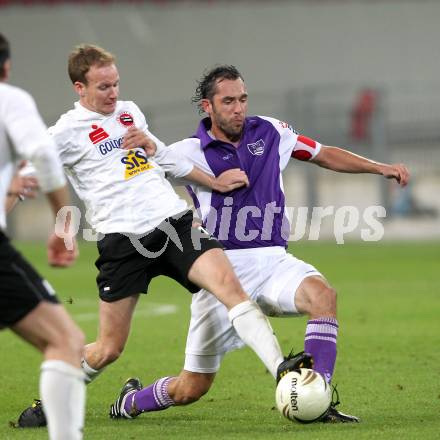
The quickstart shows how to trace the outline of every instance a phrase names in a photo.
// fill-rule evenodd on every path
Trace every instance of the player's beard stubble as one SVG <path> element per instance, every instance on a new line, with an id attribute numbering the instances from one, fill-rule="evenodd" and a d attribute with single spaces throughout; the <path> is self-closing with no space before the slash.
<path id="1" fill-rule="evenodd" d="M 214 110 L 212 117 L 215 124 L 231 142 L 236 142 L 240 140 L 242 134 L 243 128 L 243 121 L 234 121 L 233 119 L 229 120 L 223 117 L 218 113 Z"/>

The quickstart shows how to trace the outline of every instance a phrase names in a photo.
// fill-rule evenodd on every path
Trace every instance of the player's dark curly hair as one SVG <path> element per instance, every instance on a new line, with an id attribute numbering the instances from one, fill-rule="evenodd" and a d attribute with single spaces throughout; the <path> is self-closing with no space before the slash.
<path id="1" fill-rule="evenodd" d="M 5 74 L 4 70 L 4 66 L 6 62 L 10 57 L 10 46 L 9 42 L 4 35 L 0 33 L 0 79 L 4 77 Z"/>
<path id="2" fill-rule="evenodd" d="M 206 72 L 197 83 L 198 85 L 194 95 L 191 100 L 191 102 L 196 104 L 201 115 L 203 111 L 201 104 L 201 100 L 204 99 L 212 100 L 213 97 L 216 91 L 216 85 L 218 81 L 223 79 L 234 80 L 241 78 L 243 80 L 242 76 L 236 67 L 232 65 L 218 65 Z"/>

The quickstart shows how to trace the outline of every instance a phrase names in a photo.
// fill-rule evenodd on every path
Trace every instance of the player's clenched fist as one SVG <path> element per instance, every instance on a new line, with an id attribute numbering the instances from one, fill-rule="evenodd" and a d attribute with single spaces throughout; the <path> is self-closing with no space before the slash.
<path id="1" fill-rule="evenodd" d="M 249 181 L 247 176 L 245 172 L 238 168 L 234 168 L 225 171 L 218 176 L 214 189 L 221 192 L 227 192 L 239 188 L 243 186 L 249 186 Z"/>
<path id="2" fill-rule="evenodd" d="M 139 147 L 143 148 L 147 155 L 148 156 L 152 156 L 156 153 L 157 147 L 154 141 L 149 138 L 144 132 L 135 126 L 132 126 L 128 128 L 123 140 L 122 147 L 124 149 L 130 150 Z"/>
<path id="3" fill-rule="evenodd" d="M 402 187 L 406 186 L 410 178 L 410 174 L 407 167 L 402 164 L 394 164 L 388 165 L 384 164 L 381 169 L 381 172 L 383 176 L 389 179 L 395 179 Z"/>
<path id="4" fill-rule="evenodd" d="M 48 253 L 48 262 L 51 266 L 58 267 L 68 267 L 72 265 L 78 257 L 79 253 L 76 241 L 74 236 L 69 237 L 69 241 L 66 241 L 66 237 L 62 238 L 58 236 L 54 232 L 49 238 L 47 249 Z"/>

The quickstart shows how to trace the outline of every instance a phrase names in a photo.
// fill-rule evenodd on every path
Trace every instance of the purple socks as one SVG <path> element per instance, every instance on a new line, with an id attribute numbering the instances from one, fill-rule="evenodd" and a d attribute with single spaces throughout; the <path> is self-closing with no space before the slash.
<path id="1" fill-rule="evenodd" d="M 336 360 L 337 349 L 336 345 L 337 341 L 338 327 L 338 323 L 336 318 L 316 318 L 318 319 L 309 320 L 306 328 L 304 350 L 312 355 L 314 359 L 314 370 L 322 374 L 329 383 L 332 377 Z"/>
<path id="2" fill-rule="evenodd" d="M 174 405 L 174 401 L 170 398 L 167 390 L 168 384 L 174 377 L 163 377 L 147 387 L 128 396 L 125 402 L 124 409 L 129 415 L 133 412 L 137 413 L 163 410 Z"/>

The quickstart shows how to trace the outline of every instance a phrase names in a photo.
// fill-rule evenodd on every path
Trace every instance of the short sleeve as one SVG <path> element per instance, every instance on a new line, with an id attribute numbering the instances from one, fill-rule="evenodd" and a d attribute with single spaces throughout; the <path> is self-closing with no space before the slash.
<path id="1" fill-rule="evenodd" d="M 278 144 L 280 159 L 280 171 L 284 170 L 288 163 L 290 159 L 293 150 L 297 142 L 298 135 L 296 131 L 293 126 L 287 123 L 274 118 L 263 116 L 259 117 L 271 123 L 274 128 L 279 134 L 279 146 Z"/>
<path id="2" fill-rule="evenodd" d="M 15 88 L 15 93 L 11 95 L 7 104 L 7 110 L 2 116 L 8 135 L 12 141 L 19 156 L 27 159 L 31 159 L 38 149 L 47 145 L 53 147 L 52 142 L 47 133 L 46 127 L 37 109 L 34 99 L 28 93 L 21 89 Z"/>
<path id="3" fill-rule="evenodd" d="M 65 177 L 53 141 L 47 132 L 46 126 L 43 121 L 38 111 L 36 104 L 31 95 L 19 88 L 14 88 L 7 103 L 7 110 L 3 116 L 5 127 L 17 153 L 20 157 L 31 161 L 36 169 L 40 186 L 43 192 L 49 192 L 57 189 L 65 185 Z"/>

